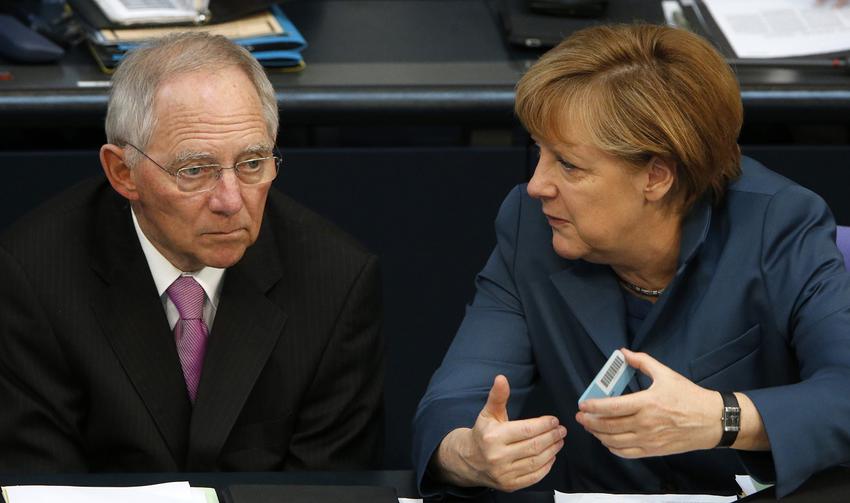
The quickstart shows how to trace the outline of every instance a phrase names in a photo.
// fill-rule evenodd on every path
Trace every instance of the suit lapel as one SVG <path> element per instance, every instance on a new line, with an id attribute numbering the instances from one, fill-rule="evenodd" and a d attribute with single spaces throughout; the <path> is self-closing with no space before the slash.
<path id="1" fill-rule="evenodd" d="M 197 398 L 191 420 L 189 453 L 187 463 L 187 470 L 206 471 L 214 470 L 217 457 L 281 334 L 286 318 L 281 308 L 266 296 L 266 292 L 280 280 L 281 272 L 276 243 L 268 225 L 264 223 L 260 238 L 246 253 L 240 262 L 227 270 L 218 309 L 211 333 Z"/>
<path id="2" fill-rule="evenodd" d="M 553 274 L 550 278 L 557 290 L 566 302 L 568 307 L 605 358 L 606 360 L 613 351 L 627 345 L 627 330 L 625 322 L 625 306 L 621 291 L 613 274 L 608 266 L 601 266 L 581 261 L 575 263 L 571 267 Z"/>
<path id="3" fill-rule="evenodd" d="M 92 267 L 108 285 L 92 299 L 92 309 L 123 368 L 139 395 L 174 457 L 176 470 L 183 467 L 187 443 L 187 431 L 191 410 L 173 337 L 148 266 L 135 233 L 127 204 L 115 203 L 115 197 L 107 196 L 114 201 L 101 207 L 98 216 L 99 224 L 94 238 Z"/>

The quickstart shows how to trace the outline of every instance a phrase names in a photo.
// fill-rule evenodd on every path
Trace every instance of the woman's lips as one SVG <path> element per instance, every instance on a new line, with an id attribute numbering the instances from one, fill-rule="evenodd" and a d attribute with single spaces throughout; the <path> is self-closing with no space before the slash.
<path id="1" fill-rule="evenodd" d="M 544 213 L 550 226 L 557 226 L 567 224 L 570 222 L 567 220 L 563 219 L 547 214 Z"/>

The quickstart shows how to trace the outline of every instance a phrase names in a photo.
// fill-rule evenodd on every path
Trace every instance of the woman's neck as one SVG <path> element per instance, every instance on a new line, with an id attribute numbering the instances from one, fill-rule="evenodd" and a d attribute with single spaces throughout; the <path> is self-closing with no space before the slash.
<path id="1" fill-rule="evenodd" d="M 681 227 L 681 218 L 677 215 L 671 215 L 667 214 L 660 217 L 646 227 L 642 227 L 640 234 L 630 245 L 629 251 L 622 260 L 610 265 L 620 279 L 631 284 L 646 290 L 663 290 L 672 281 L 676 271 L 680 249 Z"/>

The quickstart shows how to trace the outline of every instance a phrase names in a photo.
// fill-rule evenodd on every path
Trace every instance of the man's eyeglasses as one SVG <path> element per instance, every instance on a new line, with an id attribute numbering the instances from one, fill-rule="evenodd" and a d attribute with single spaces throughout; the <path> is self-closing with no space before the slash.
<path id="1" fill-rule="evenodd" d="M 276 178 L 281 162 L 281 158 L 277 156 L 269 156 L 239 161 L 229 168 L 218 164 L 190 164 L 180 168 L 173 172 L 159 164 L 144 152 L 133 144 L 125 144 L 132 147 L 166 173 L 176 178 L 177 187 L 181 192 L 192 193 L 209 191 L 214 189 L 222 175 L 222 169 L 232 169 L 240 182 L 246 185 L 254 185 L 271 182 Z"/>

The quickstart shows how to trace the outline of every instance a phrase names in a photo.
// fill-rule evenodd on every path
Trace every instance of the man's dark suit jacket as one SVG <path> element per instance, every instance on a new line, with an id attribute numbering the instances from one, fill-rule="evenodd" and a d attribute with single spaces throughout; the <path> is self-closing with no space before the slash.
<path id="1" fill-rule="evenodd" d="M 92 180 L 78 185 L 15 224 L 0 241 L 0 472 L 157 471 L 252 471 L 367 468 L 377 465 L 382 439 L 383 350 L 380 335 L 380 286 L 377 260 L 339 230 L 275 190 L 270 191 L 259 238 L 239 263 L 227 270 L 194 408 L 189 401 L 172 333 L 132 223 L 129 206 L 104 180 Z"/>

